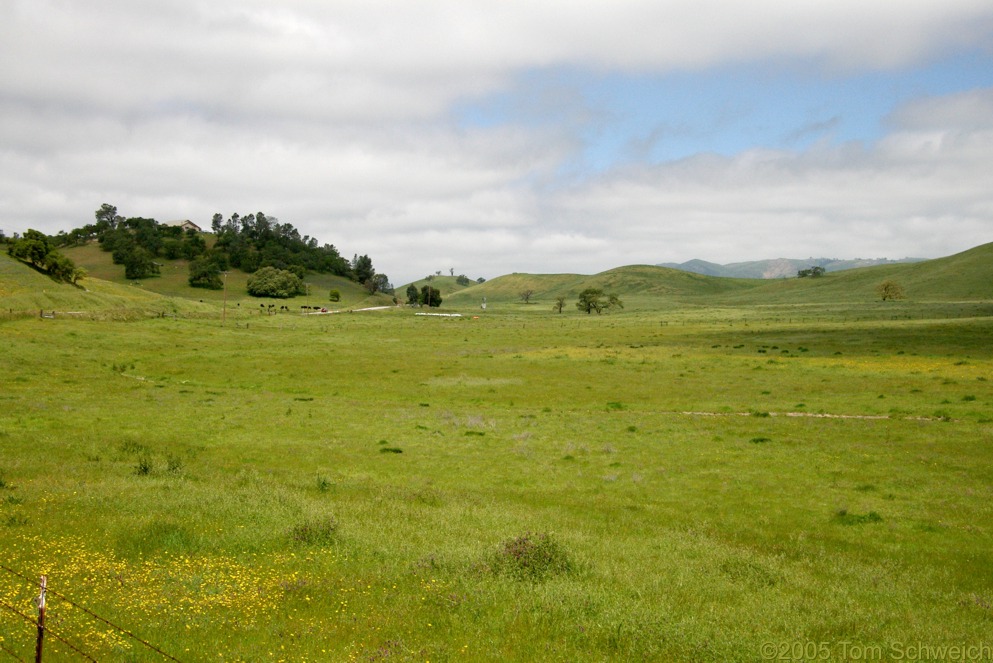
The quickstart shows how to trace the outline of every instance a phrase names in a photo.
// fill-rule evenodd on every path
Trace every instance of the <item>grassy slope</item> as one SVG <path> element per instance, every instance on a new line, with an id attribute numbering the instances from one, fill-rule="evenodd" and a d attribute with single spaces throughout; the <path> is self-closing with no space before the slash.
<path id="1" fill-rule="evenodd" d="M 311 295 L 296 298 L 286 305 L 295 308 L 301 305 L 326 306 L 330 308 L 340 308 L 383 305 L 390 304 L 393 298 L 383 295 L 370 296 L 367 291 L 355 282 L 335 275 L 309 273 L 304 280 L 310 288 Z M 188 283 L 188 260 L 159 260 L 163 265 L 160 275 L 136 282 L 142 289 L 167 296 L 221 303 L 225 297 L 224 290 L 209 290 L 190 287 Z M 91 276 L 115 283 L 128 283 L 123 274 L 123 266 L 113 264 L 111 255 L 101 250 L 96 242 L 92 242 L 86 245 L 67 249 L 63 252 L 77 264 L 86 268 Z M 247 293 L 247 280 L 249 275 L 239 270 L 230 270 L 227 279 L 227 302 L 234 306 L 255 306 L 260 302 L 269 303 L 276 300 L 250 297 Z M 336 303 L 329 302 L 329 293 L 332 288 L 338 290 L 342 299 Z"/>
<path id="2" fill-rule="evenodd" d="M 467 286 L 462 285 L 457 282 L 457 277 L 435 275 L 429 280 L 425 278 L 416 281 L 412 283 L 419 291 L 426 284 L 440 291 L 443 298 L 447 298 L 454 294 L 472 287 L 476 285 L 474 282 Z M 397 288 L 397 294 L 405 296 L 407 284 Z"/>
<path id="3" fill-rule="evenodd" d="M 609 294 L 617 294 L 628 307 L 646 308 L 687 300 L 696 297 L 753 288 L 760 282 L 749 280 L 716 278 L 655 266 L 637 265 L 617 268 L 594 275 L 560 274 L 548 274 L 538 275 L 517 273 L 496 278 L 456 294 L 446 303 L 462 304 L 468 301 L 479 301 L 485 296 L 489 302 L 521 302 L 520 293 L 526 290 L 532 290 L 531 302 L 551 305 L 557 297 L 564 297 L 571 302 L 585 288 L 598 288 Z"/>
<path id="4" fill-rule="evenodd" d="M 70 311 L 93 311 L 111 309 L 177 310 L 177 306 L 185 310 L 191 310 L 188 301 L 174 302 L 157 294 L 138 288 L 94 278 L 83 279 L 79 287 L 57 282 L 18 261 L 11 258 L 5 253 L 0 253 L 0 309 L 19 311 L 57 310 L 61 312 Z"/>
<path id="5" fill-rule="evenodd" d="M 884 280 L 893 280 L 903 287 L 908 300 L 917 302 L 966 300 L 971 301 L 993 299 L 993 242 L 950 256 L 918 263 L 878 266 L 833 273 L 814 279 L 791 279 L 767 282 L 749 291 L 729 296 L 729 301 L 742 304 L 781 303 L 871 302 L 879 299 L 876 289 Z"/>
<path id="6" fill-rule="evenodd" d="M 665 307 L 673 304 L 734 305 L 832 303 L 866 303 L 878 300 L 877 286 L 889 278 L 904 287 L 908 301 L 915 302 L 961 300 L 993 300 L 993 244 L 986 244 L 952 256 L 918 263 L 878 266 L 832 273 L 816 279 L 787 279 L 774 281 L 712 277 L 659 267 L 641 265 L 621 267 L 590 276 L 570 274 L 510 274 L 454 293 L 446 299 L 446 305 L 462 305 L 479 302 L 484 297 L 495 303 L 511 303 L 520 301 L 519 293 L 529 289 L 535 291 L 530 301 L 551 305 L 558 296 L 565 296 L 570 302 L 586 287 L 595 287 L 619 296 L 628 307 L 644 308 Z"/>

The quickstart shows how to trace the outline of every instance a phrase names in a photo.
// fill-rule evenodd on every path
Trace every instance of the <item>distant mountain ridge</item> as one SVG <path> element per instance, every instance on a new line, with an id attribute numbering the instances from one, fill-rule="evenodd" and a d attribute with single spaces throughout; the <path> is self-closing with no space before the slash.
<path id="1" fill-rule="evenodd" d="M 764 279 L 771 279 L 796 277 L 799 270 L 811 268 L 817 266 L 822 267 L 828 272 L 840 271 L 872 266 L 923 262 L 924 258 L 907 258 L 892 260 L 884 258 L 874 259 L 857 259 L 846 260 L 823 258 L 793 259 L 779 258 L 726 264 L 722 265 L 698 259 L 694 259 L 683 263 L 663 263 L 656 265 L 703 275 L 722 277 Z"/>

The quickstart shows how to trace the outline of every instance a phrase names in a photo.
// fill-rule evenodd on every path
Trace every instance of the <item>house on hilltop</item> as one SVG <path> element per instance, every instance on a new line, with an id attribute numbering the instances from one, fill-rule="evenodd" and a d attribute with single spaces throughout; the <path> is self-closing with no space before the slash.
<path id="1" fill-rule="evenodd" d="M 203 232 L 201 227 L 189 220 L 178 220 L 166 222 L 163 225 L 182 228 L 184 231 L 191 230 L 198 233 Z"/>

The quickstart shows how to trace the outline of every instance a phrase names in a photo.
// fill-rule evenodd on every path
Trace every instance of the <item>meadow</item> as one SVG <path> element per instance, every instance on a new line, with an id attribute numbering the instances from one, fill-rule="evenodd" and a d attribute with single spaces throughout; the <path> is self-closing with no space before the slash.
<path id="1" fill-rule="evenodd" d="M 184 284 L 183 264 L 165 264 L 162 277 L 129 284 L 93 245 L 73 250 L 92 276 L 82 289 L 59 285 L 0 254 L 0 660 L 31 660 L 38 577 L 49 578 L 45 661 L 535 661 L 993 660 L 993 339 L 992 244 L 945 259 L 771 283 L 702 277 L 641 265 L 592 276 L 515 274 L 466 287 L 443 275 L 430 279 L 457 318 L 419 316 L 410 308 L 305 316 L 297 305 L 275 316 L 243 293 L 244 274 L 231 274 L 228 293 L 194 291 Z M 314 277 L 306 304 L 322 304 L 328 288 L 341 290 L 344 311 L 387 303 L 342 279 Z M 601 316 L 577 313 L 574 294 L 590 285 L 621 294 L 626 307 Z M 912 296 L 882 303 L 873 293 L 881 278 L 898 278 Z M 561 314 L 551 309 L 559 295 L 569 300 Z M 518 298 L 521 289 L 535 289 L 530 305 Z"/>
<path id="2" fill-rule="evenodd" d="M 700 308 L 590 316 L 507 304 L 456 318 L 421 317 L 408 310 L 317 316 L 231 311 L 227 319 L 177 316 L 126 322 L 97 319 L 14 319 L 2 323 L 0 437 L 0 601 L 31 616 L 37 587 L 9 571 L 48 580 L 63 596 L 184 661 L 550 660 L 755 661 L 817 653 L 821 660 L 906 660 L 906 645 L 982 645 L 993 631 L 993 460 L 992 317 L 885 316 L 869 305 L 863 320 L 833 321 L 829 309 L 800 322 L 776 307 Z M 96 660 L 169 660 L 57 597 L 49 597 L 50 628 Z M 11 610 L 0 610 L 0 651 L 28 660 L 35 629 Z M 48 638 L 45 660 L 85 660 L 61 641 Z"/>

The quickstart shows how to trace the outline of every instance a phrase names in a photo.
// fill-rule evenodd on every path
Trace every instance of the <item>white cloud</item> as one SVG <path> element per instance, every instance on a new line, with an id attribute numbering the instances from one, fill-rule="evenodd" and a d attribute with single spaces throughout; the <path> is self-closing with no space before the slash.
<path id="1" fill-rule="evenodd" d="M 939 255 L 990 239 L 993 93 L 986 88 L 955 96 L 920 99 L 899 108 L 887 119 L 887 137 L 873 145 L 819 143 L 799 153 L 754 148 L 732 157 L 701 155 L 676 163 L 632 167 L 591 176 L 573 167 L 589 117 L 581 98 L 531 79 L 537 120 L 548 106 L 561 122 L 465 129 L 451 110 L 467 100 L 482 100 L 518 82 L 524 72 L 560 67 L 591 75 L 613 71 L 653 74 L 751 61 L 812 68 L 817 74 L 910 67 L 939 55 L 988 44 L 993 30 L 993 8 L 984 0 L 854 2 L 682 0 L 672 2 L 442 1 L 165 0 L 149 4 L 124 0 L 13 0 L 0 4 L 0 226 L 9 233 L 33 227 L 52 232 L 86 223 L 100 203 L 111 202 L 127 214 L 209 221 L 211 213 L 266 211 L 348 254 L 366 253 L 398 283 L 453 266 L 473 277 L 517 271 L 596 271 L 626 263 L 704 258 L 721 261 L 808 254 Z"/>

